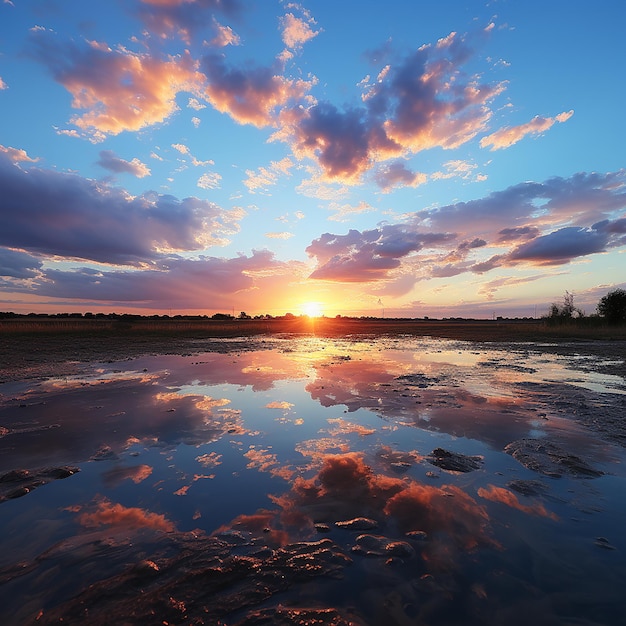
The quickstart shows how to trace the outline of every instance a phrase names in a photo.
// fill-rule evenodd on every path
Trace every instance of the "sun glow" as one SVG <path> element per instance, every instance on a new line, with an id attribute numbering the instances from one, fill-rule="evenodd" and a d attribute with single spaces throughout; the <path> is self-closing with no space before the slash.
<path id="1" fill-rule="evenodd" d="M 321 304 L 318 302 L 308 302 L 301 305 L 301 310 L 303 314 L 312 317 L 321 317 L 323 314 L 323 310 Z"/>

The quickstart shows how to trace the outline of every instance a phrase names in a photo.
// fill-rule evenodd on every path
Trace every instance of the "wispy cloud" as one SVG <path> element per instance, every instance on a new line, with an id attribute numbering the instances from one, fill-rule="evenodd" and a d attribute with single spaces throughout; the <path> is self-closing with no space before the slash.
<path id="1" fill-rule="evenodd" d="M 538 135 L 550 129 L 556 122 L 563 123 L 572 117 L 575 111 L 571 110 L 570 111 L 561 113 L 553 118 L 536 116 L 529 122 L 516 126 L 502 128 L 487 136 L 482 138 L 479 143 L 481 147 L 490 147 L 491 151 L 507 148 L 517 143 L 528 135 Z"/>

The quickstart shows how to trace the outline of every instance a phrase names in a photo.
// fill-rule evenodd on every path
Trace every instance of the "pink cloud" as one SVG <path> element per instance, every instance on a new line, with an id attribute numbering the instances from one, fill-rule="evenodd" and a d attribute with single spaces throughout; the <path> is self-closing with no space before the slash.
<path id="1" fill-rule="evenodd" d="M 287 13 L 280 21 L 282 29 L 282 37 L 285 44 L 288 48 L 297 48 L 318 35 L 320 31 L 314 31 L 309 24 L 315 23 L 313 19 L 306 20 L 296 17 L 291 13 Z"/>
<path id="2" fill-rule="evenodd" d="M 234 294 L 255 289 L 257 281 L 253 276 L 255 272 L 270 272 L 281 268 L 282 264 L 275 260 L 272 253 L 265 251 L 255 251 L 250 257 L 242 255 L 234 258 L 201 257 L 197 259 L 170 258 L 162 260 L 158 269 L 100 271 L 86 268 L 73 271 L 55 270 L 46 271 L 43 280 L 31 289 L 41 295 L 104 302 L 142 303 L 155 308 L 169 308 L 174 302 L 179 309 L 190 308 L 230 308 Z"/>
<path id="3" fill-rule="evenodd" d="M 507 148 L 515 144 L 521 140 L 527 135 L 538 135 L 548 130 L 557 122 L 562 123 L 568 120 L 573 115 L 574 111 L 570 111 L 561 113 L 553 118 L 547 118 L 539 116 L 534 117 L 530 122 L 516 126 L 503 128 L 481 139 L 480 146 L 485 147 L 491 146 L 490 150 L 493 151 L 500 149 Z"/>
<path id="4" fill-rule="evenodd" d="M 36 162 L 40 159 L 30 157 L 25 150 L 11 147 L 6 147 L 0 144 L 0 153 L 3 153 L 10 160 L 15 163 L 22 162 Z"/>
<path id="5" fill-rule="evenodd" d="M 213 24 L 216 34 L 210 42 L 210 45 L 217 47 L 225 47 L 229 45 L 236 46 L 240 44 L 240 37 L 229 27 L 220 24 L 214 19 Z"/>

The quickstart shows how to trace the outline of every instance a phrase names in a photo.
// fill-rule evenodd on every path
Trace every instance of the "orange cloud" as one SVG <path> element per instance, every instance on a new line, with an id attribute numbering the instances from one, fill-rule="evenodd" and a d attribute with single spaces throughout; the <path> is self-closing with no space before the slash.
<path id="1" fill-rule="evenodd" d="M 195 64 L 188 53 L 165 60 L 160 60 L 148 54 L 139 54 L 121 48 L 114 50 L 101 44 L 91 44 L 83 48 L 70 44 L 63 47 L 51 38 L 50 32 L 36 31 L 32 33 L 38 58 L 49 67 L 57 81 L 73 95 L 72 108 L 83 109 L 84 113 L 74 116 L 71 121 L 81 129 L 91 134 L 116 135 L 124 131 L 135 131 L 164 121 L 178 109 L 175 100 L 177 94 L 182 91 L 197 93 L 204 80 L 203 76 L 196 71 Z"/>
<path id="2" fill-rule="evenodd" d="M 152 513 L 140 508 L 132 507 L 128 508 L 118 503 L 113 503 L 109 501 L 104 501 L 97 504 L 96 510 L 93 512 L 81 514 L 78 518 L 79 523 L 84 526 L 90 528 L 106 525 L 124 528 L 127 529 L 150 528 L 167 532 L 171 532 L 175 530 L 174 524 L 168 520 L 164 515 Z"/>
<path id="3" fill-rule="evenodd" d="M 147 478 L 152 474 L 153 468 L 148 465 L 143 464 L 138 466 L 128 467 L 119 467 L 113 468 L 104 473 L 103 480 L 107 486 L 112 487 L 119 484 L 125 480 L 131 480 L 136 484 L 138 484 Z"/>
<path id="4" fill-rule="evenodd" d="M 489 484 L 488 488 L 478 488 L 478 496 L 494 502 L 498 502 L 510 507 L 532 515 L 542 516 L 557 521 L 558 517 L 554 513 L 550 512 L 540 503 L 536 503 L 532 505 L 522 505 L 516 495 L 510 491 L 506 489 Z"/>
<path id="5" fill-rule="evenodd" d="M 481 139 L 480 146 L 484 148 L 490 146 L 491 151 L 510 147 L 521 140 L 527 135 L 537 135 L 551 128 L 555 122 L 563 123 L 569 119 L 575 111 L 571 110 L 559 114 L 553 118 L 536 116 L 529 122 L 516 126 L 503 128 Z"/>

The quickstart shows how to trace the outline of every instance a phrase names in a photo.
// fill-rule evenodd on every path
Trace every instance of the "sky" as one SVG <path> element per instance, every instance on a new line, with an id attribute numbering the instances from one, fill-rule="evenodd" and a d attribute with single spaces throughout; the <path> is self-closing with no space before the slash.
<path id="1" fill-rule="evenodd" d="M 626 3 L 621 0 L 385 1 L 153 0 L 0 0 L 0 310 L 19 312 L 98 312 L 211 315 L 215 313 L 361 315 L 393 317 L 518 317 L 543 315 L 569 291 L 576 306 L 591 315 L 603 294 L 626 285 L 626 84 L 624 80 Z"/>

